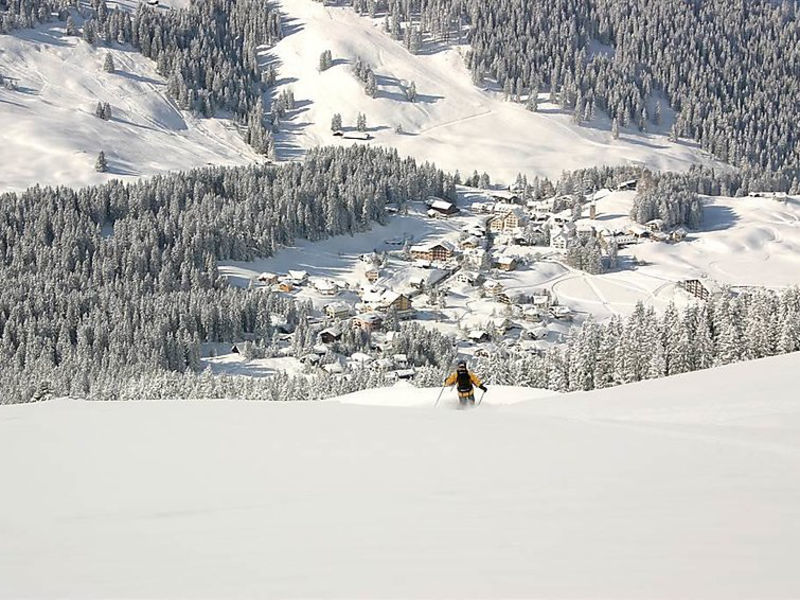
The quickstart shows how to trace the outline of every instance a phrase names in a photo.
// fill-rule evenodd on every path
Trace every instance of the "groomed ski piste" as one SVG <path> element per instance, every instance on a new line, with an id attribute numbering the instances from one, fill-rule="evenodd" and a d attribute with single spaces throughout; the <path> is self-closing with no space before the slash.
<path id="1" fill-rule="evenodd" d="M 331 401 L 262 403 L 229 401 L 96 403 L 68 400 L 0 407 L 0 597 L 7 598 L 229 598 L 234 597 L 377 598 L 800 598 L 800 398 L 796 385 L 800 353 L 599 391 L 561 395 L 542 390 L 491 387 L 481 407 L 457 411 L 454 393 L 447 392 L 436 410 L 432 405 L 439 390 L 403 386 L 361 392 Z"/>

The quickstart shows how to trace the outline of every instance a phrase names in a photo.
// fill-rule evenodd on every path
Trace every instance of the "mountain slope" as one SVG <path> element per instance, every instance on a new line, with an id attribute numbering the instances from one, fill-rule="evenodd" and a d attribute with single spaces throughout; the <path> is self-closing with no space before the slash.
<path id="1" fill-rule="evenodd" d="M 148 402 L 100 403 L 65 401 L 0 407 L 0 478 L 4 483 L 0 514 L 0 597 L 332 597 L 771 598 L 800 596 L 800 579 L 795 564 L 800 545 L 800 399 L 793 388 L 800 357 L 796 354 L 603 391 L 549 398 L 545 391 L 493 388 L 478 410 L 456 411 L 449 392 L 437 411 L 430 406 L 438 391 L 401 387 L 360 393 L 323 403 Z"/>
<path id="2" fill-rule="evenodd" d="M 504 102 L 498 93 L 476 89 L 460 55 L 467 48 L 440 50 L 428 48 L 416 56 L 381 31 L 379 24 L 342 7 L 327 7 L 311 0 L 281 0 L 286 36 L 268 55 L 278 68 L 283 86 L 292 89 L 299 104 L 280 136 L 279 153 L 284 157 L 294 156 L 305 148 L 337 141 L 330 133 L 331 115 L 341 112 L 345 126 L 355 127 L 357 114 L 363 111 L 375 143 L 396 146 L 401 153 L 436 162 L 441 168 L 471 172 L 476 169 L 509 182 L 518 174 L 557 176 L 563 171 L 600 164 L 642 164 L 659 169 L 684 170 L 693 164 L 716 164 L 689 142 L 670 143 L 665 135 L 624 131 L 620 140 L 612 140 L 608 119 L 599 115 L 591 127 L 574 125 L 569 116 L 542 99 L 540 112 L 532 114 L 520 104 Z M 377 73 L 378 93 L 374 99 L 365 94 L 362 83 L 352 74 L 352 64 L 358 56 Z M 319 73 L 319 55 L 325 50 L 331 50 L 334 61 L 332 68 Z M 417 102 L 408 102 L 403 93 L 413 80 L 418 93 Z M 402 126 L 404 133 L 395 133 L 396 125 Z M 661 131 L 667 132 L 670 124 L 666 121 Z"/>
<path id="3" fill-rule="evenodd" d="M 213 164 L 241 164 L 257 158 L 228 121 L 221 119 L 198 119 L 179 109 L 166 94 L 164 79 L 156 73 L 154 63 L 129 48 L 95 48 L 78 38 L 64 35 L 64 22 L 0 36 L 0 74 L 13 79 L 18 89 L 14 91 L 0 87 L 0 128 L 3 132 L 3 167 L 0 173 L 0 192 L 20 190 L 37 183 L 77 186 L 104 182 L 110 178 L 134 177 Z M 97 102 L 109 102 L 113 119 L 105 121 L 93 115 Z M 99 150 L 105 151 L 109 166 L 109 173 L 96 173 L 94 165 Z M 113 54 L 116 72 L 106 74 L 102 68 L 106 52 Z"/>

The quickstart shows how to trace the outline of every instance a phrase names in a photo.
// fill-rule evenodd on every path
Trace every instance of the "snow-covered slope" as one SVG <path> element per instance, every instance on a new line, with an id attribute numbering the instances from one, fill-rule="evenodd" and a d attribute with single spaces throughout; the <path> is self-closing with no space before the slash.
<path id="1" fill-rule="evenodd" d="M 0 597 L 294 597 L 787 598 L 800 596 L 800 401 L 795 384 L 799 354 L 591 393 L 551 397 L 539 390 L 491 389 L 482 408 L 458 412 L 449 394 L 437 411 L 431 405 L 437 391 L 402 387 L 364 392 L 324 403 L 149 402 L 105 403 L 62 401 L 0 408 Z"/>
<path id="2" fill-rule="evenodd" d="M 613 141 L 607 119 L 599 115 L 593 127 L 574 126 L 569 116 L 543 100 L 539 113 L 529 113 L 521 104 L 507 103 L 496 93 L 483 91 L 473 85 L 458 48 L 411 55 L 402 45 L 384 34 L 378 24 L 343 7 L 328 7 L 312 0 L 281 0 L 288 35 L 268 55 L 275 62 L 284 86 L 293 88 L 299 106 L 281 137 L 280 155 L 292 158 L 304 148 L 337 141 L 330 132 L 331 116 L 341 112 L 345 126 L 354 126 L 358 112 L 365 112 L 374 143 L 395 146 L 404 154 L 436 162 L 442 168 L 472 173 L 474 168 L 510 183 L 517 174 L 557 176 L 564 170 L 601 164 L 643 164 L 660 169 L 681 170 L 697 163 L 711 164 L 711 160 L 693 145 L 683 142 L 674 145 L 663 135 L 624 132 L 619 140 Z M 352 62 L 359 56 L 376 71 L 379 91 L 375 99 L 368 97 L 352 72 Z M 321 73 L 317 70 L 322 51 L 331 49 L 335 66 Z M 414 80 L 419 97 L 414 104 L 405 100 L 404 90 Z M 405 133 L 395 133 L 396 125 L 401 125 Z"/>
<path id="3" fill-rule="evenodd" d="M 64 35 L 64 24 L 60 23 L 0 36 L 0 74 L 13 79 L 19 90 L 13 91 L 0 87 L 0 128 L 2 132 L 0 192 L 23 189 L 37 183 L 77 186 L 102 182 L 112 178 L 133 177 L 212 164 L 235 164 L 248 162 L 256 157 L 227 120 L 219 119 L 197 119 L 178 109 L 166 93 L 164 79 L 156 73 L 153 62 L 134 51 L 117 46 L 113 49 L 92 47 L 81 39 Z M 113 118 L 106 122 L 93 115 L 97 102 L 107 102 L 111 105 Z M 95 172 L 94 163 L 100 150 L 106 153 L 110 171 L 104 174 Z M 116 73 L 106 73 L 101 69 L 107 51 L 113 55 Z"/>

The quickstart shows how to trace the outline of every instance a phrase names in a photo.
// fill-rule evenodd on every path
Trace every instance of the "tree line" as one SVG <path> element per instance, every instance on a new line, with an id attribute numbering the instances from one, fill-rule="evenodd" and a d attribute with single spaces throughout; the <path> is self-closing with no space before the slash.
<path id="1" fill-rule="evenodd" d="M 386 219 L 385 206 L 442 194 L 448 177 L 431 165 L 400 157 L 395 151 L 354 147 L 313 149 L 302 162 L 276 166 L 217 167 L 159 176 L 128 185 L 117 181 L 78 190 L 36 186 L 21 193 L 0 194 L 0 370 L 4 375 L 3 402 L 27 400 L 43 389 L 59 395 L 97 393 L 105 382 L 164 371 L 192 371 L 199 368 L 201 343 L 231 342 L 245 338 L 267 343 L 276 334 L 271 314 L 296 325 L 308 316 L 310 308 L 279 295 L 233 287 L 217 273 L 218 260 L 249 260 L 270 254 L 299 238 L 314 240 L 362 231 Z"/>

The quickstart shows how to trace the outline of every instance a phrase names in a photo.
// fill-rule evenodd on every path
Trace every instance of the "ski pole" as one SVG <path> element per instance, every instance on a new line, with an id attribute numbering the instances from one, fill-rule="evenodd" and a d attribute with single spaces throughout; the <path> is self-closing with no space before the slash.
<path id="1" fill-rule="evenodd" d="M 482 391 L 482 393 L 478 401 L 476 406 L 479 406 L 482 402 L 483 398 L 486 393 L 486 391 Z"/>
<path id="2" fill-rule="evenodd" d="M 438 407 L 438 404 L 442 395 L 444 391 L 447 386 L 446 385 L 441 388 L 439 395 L 438 395 L 434 405 L 434 407 Z"/>

